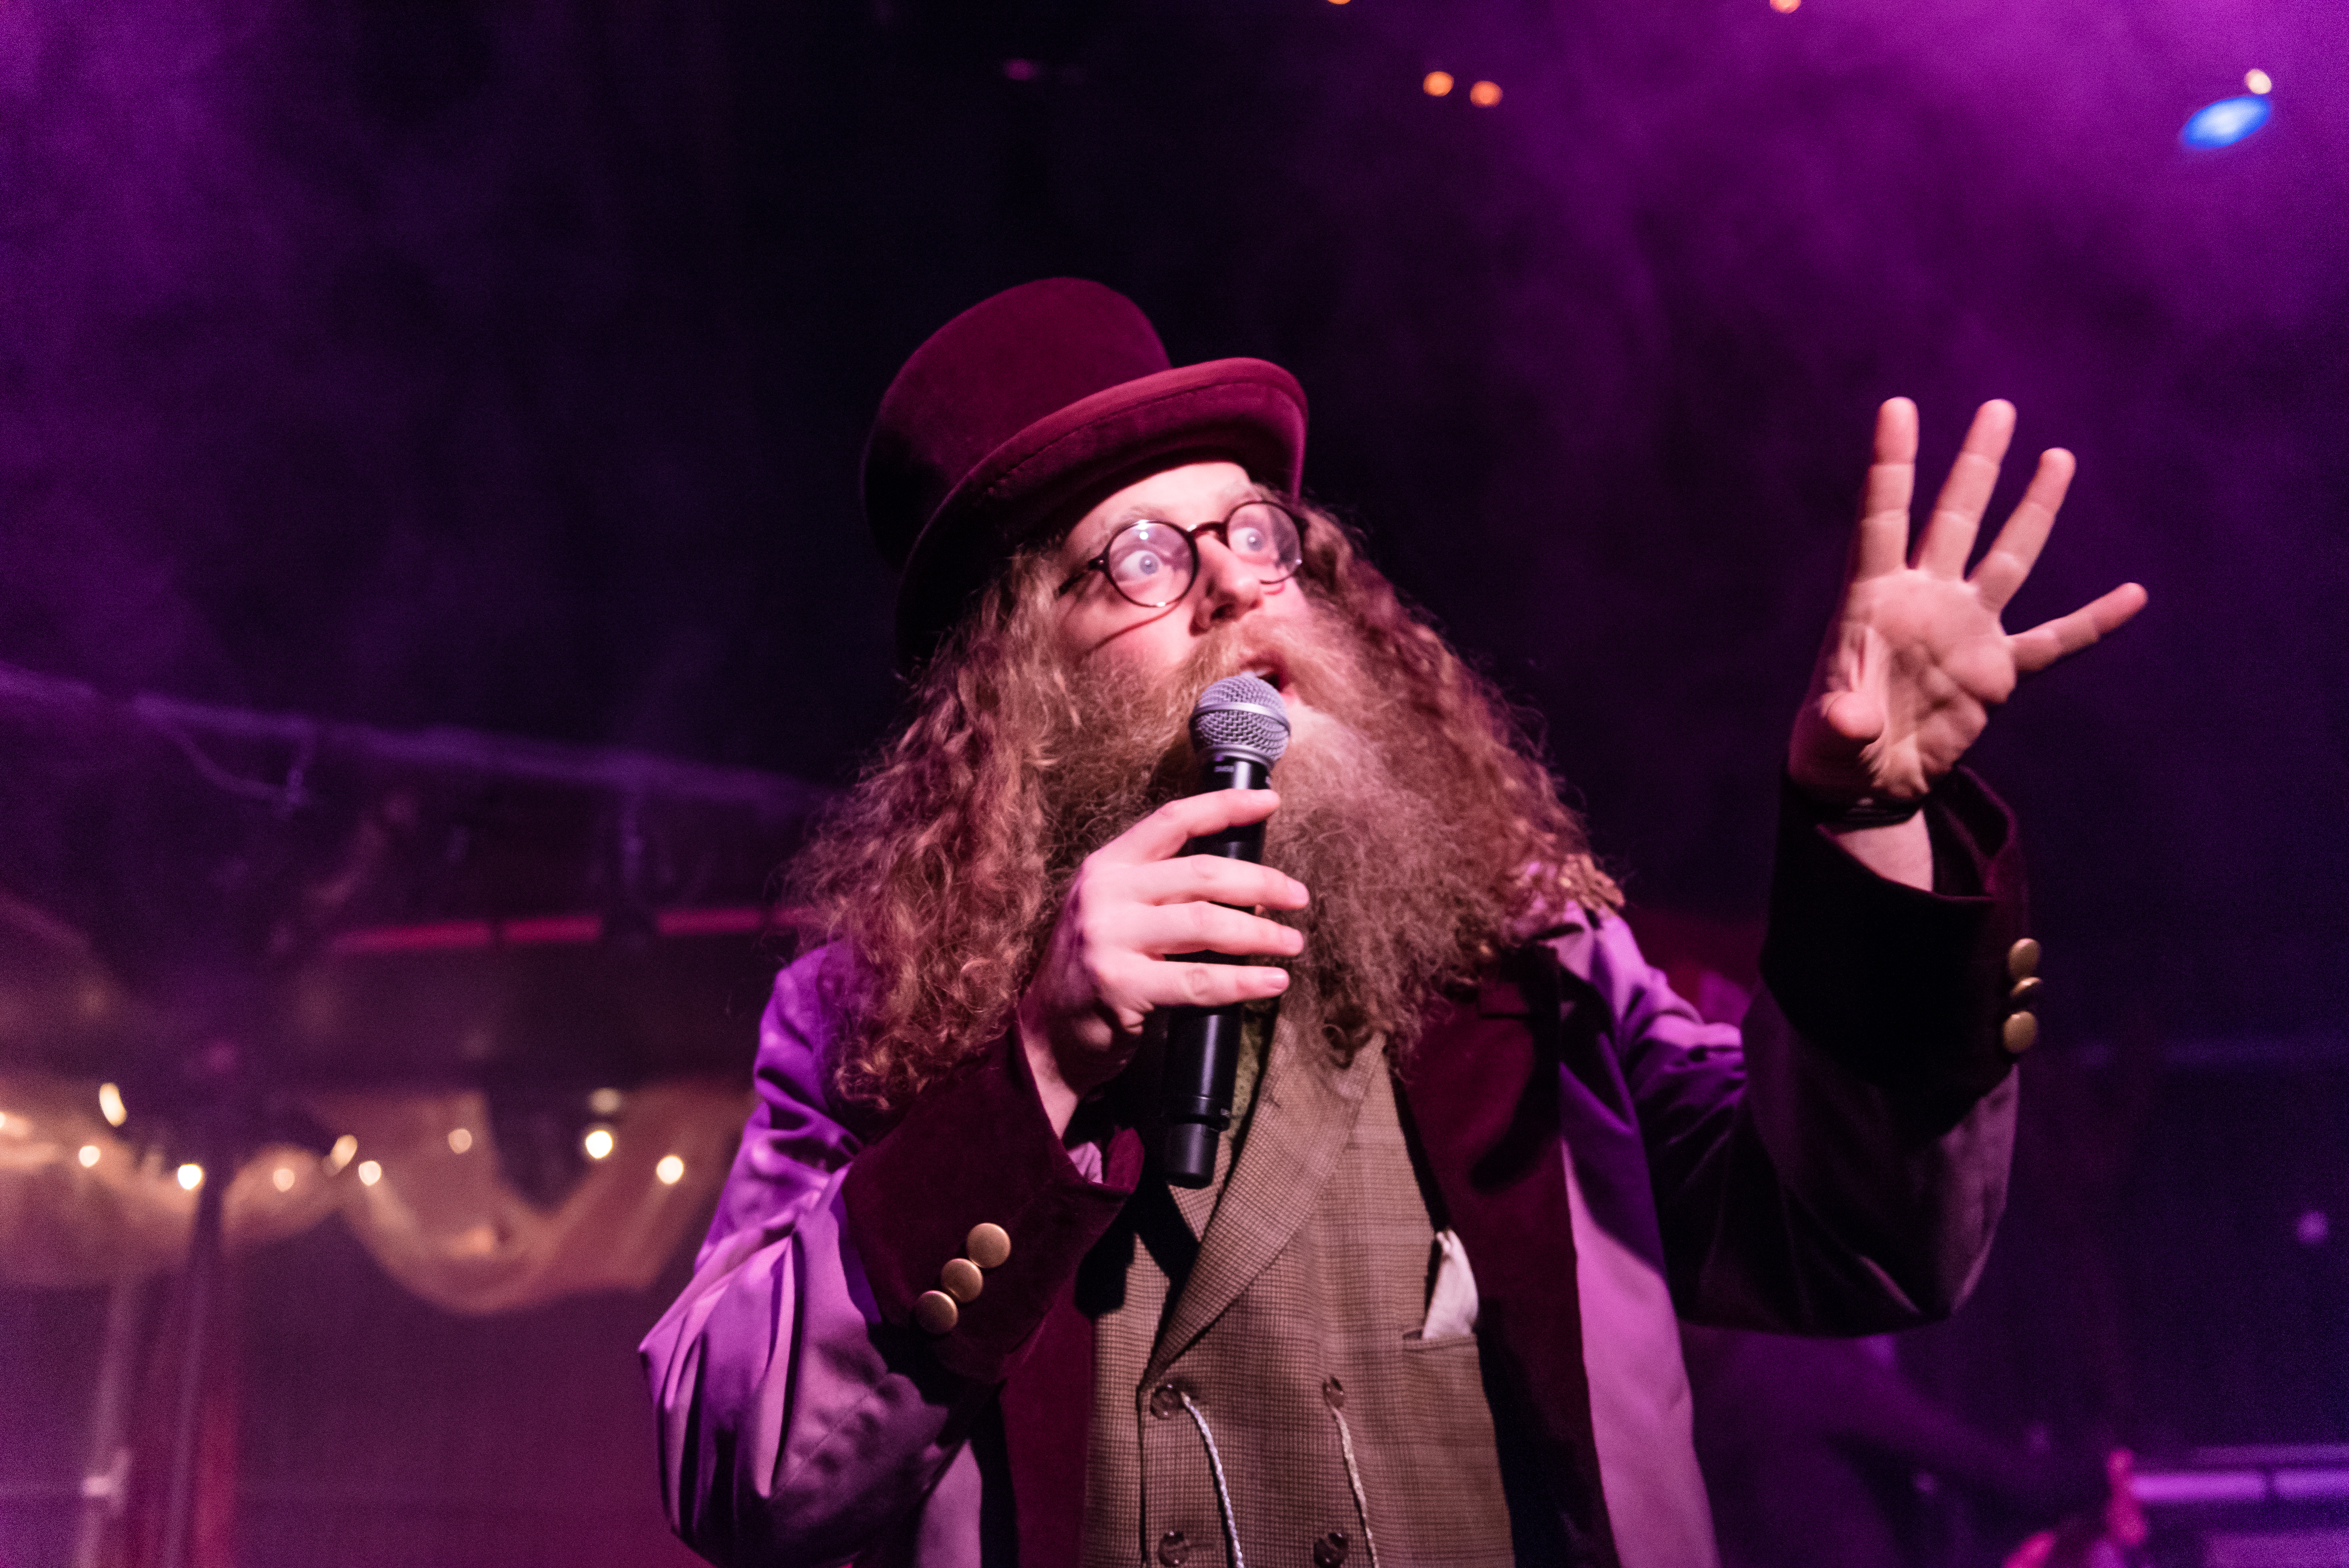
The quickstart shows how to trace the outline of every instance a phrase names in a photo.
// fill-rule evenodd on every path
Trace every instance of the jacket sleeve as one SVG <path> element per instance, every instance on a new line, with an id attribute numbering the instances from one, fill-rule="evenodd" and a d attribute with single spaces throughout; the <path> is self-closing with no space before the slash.
<path id="1" fill-rule="evenodd" d="M 762 1023 L 756 1074 L 760 1096 L 689 1284 L 639 1346 L 656 1405 L 664 1494 L 673 1530 L 716 1563 L 839 1564 L 914 1527 L 969 1431 L 1078 1262 L 1120 1208 L 1140 1162 L 1130 1138 L 1069 1152 L 1052 1134 L 1020 1053 L 1008 1041 L 917 1102 L 896 1127 L 867 1144 L 830 1107 L 825 1091 L 826 976 L 840 953 L 825 948 L 782 972 Z M 932 1333 L 914 1321 L 914 1304 L 982 1221 L 1000 1226 L 1011 1245 L 949 1328 Z M 1123 1190 L 1093 1178 L 1122 1176 Z"/>
<path id="2" fill-rule="evenodd" d="M 2013 1134 L 2016 1086 L 2002 1033 L 2013 1009 L 2009 954 L 2026 929 L 2023 872 L 2011 818 L 1994 796 L 1962 770 L 1939 786 L 1926 807 L 1936 882 L 1930 892 L 1883 880 L 1846 852 L 1789 787 L 1783 802 L 1760 990 L 1740 1027 L 1705 1023 L 1640 956 L 1621 922 L 1603 922 L 1577 964 L 1612 1010 L 1615 1043 L 1644 1146 L 1665 1271 L 1677 1311 L 1692 1321 L 1787 1332 L 1865 1335 L 1945 1317 L 1972 1288 L 2003 1206 Z"/>

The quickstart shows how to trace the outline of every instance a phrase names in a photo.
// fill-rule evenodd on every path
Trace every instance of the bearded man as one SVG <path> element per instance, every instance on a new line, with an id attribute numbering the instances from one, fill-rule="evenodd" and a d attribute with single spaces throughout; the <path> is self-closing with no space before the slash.
<path id="1" fill-rule="evenodd" d="M 1001 294 L 957 317 L 916 352 L 885 395 L 865 459 L 867 517 L 903 575 L 897 623 L 912 714 L 798 867 L 800 902 L 826 940 L 781 973 L 761 1030 L 755 1112 L 688 1289 L 646 1340 L 672 1524 L 702 1554 L 723 1563 L 1616 1563 L 1661 1568 L 1715 1562 L 1674 1318 L 1825 1335 L 1885 1332 L 1948 1313 L 1975 1277 L 2003 1202 L 2015 1098 L 2010 1059 L 2035 1032 L 2021 869 L 2008 814 L 1955 764 L 2018 677 L 2113 630 L 2144 603 L 2134 584 L 2019 636 L 1998 622 L 2047 535 L 2072 468 L 2054 451 L 1971 577 L 1964 570 L 2014 418 L 2003 403 L 1983 408 L 1910 561 L 1915 408 L 1884 406 L 1845 594 L 1788 752 L 1762 991 L 1741 1026 L 1706 1024 L 1640 956 L 1580 827 L 1507 705 L 1395 595 L 1340 523 L 1299 501 L 1306 405 L 1285 371 L 1245 358 L 1174 368 L 1139 310 L 1099 284 L 1053 279 Z M 1237 1112 L 1206 1189 L 1171 1187 L 1146 1151 L 1167 1010 L 1247 1005 Z M 1194 794 L 1184 717 L 1208 683 L 1246 672 L 1278 686 L 1295 732 L 1270 790 Z M 1263 821 L 1264 865 L 1180 852 L 1194 837 Z"/>

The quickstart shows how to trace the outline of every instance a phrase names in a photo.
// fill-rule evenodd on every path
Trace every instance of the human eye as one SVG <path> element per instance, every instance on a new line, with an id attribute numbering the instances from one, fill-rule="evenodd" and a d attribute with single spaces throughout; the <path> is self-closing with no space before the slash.
<path id="1" fill-rule="evenodd" d="M 1293 533 L 1283 515 L 1268 506 L 1251 505 L 1241 508 L 1230 520 L 1226 531 L 1234 554 L 1254 566 L 1278 564 L 1288 551 Z"/>
<path id="2" fill-rule="evenodd" d="M 1107 573 L 1122 588 L 1142 592 L 1161 591 L 1181 580 L 1190 547 L 1187 541 L 1170 526 L 1155 522 L 1140 522 L 1123 530 L 1108 547 Z"/>

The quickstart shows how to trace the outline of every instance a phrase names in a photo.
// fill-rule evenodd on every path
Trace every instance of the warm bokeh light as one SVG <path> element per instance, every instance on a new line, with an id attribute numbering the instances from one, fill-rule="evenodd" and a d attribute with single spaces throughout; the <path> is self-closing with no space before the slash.
<path id="1" fill-rule="evenodd" d="M 2272 78 L 2262 69 L 2255 67 L 2248 71 L 2244 79 L 2246 88 L 2253 94 L 2267 95 L 2272 90 Z"/>
<path id="2" fill-rule="evenodd" d="M 378 1161 L 371 1160 L 360 1162 L 357 1169 L 357 1173 L 362 1184 L 370 1187 L 378 1183 L 382 1176 L 382 1168 Z"/>
<path id="3" fill-rule="evenodd" d="M 98 1099 L 101 1111 L 109 1125 L 120 1128 L 127 1119 L 127 1109 L 118 1086 L 111 1082 L 101 1083 L 98 1091 Z"/>
<path id="4" fill-rule="evenodd" d="M 678 1155 L 669 1154 L 663 1157 L 656 1165 L 656 1175 L 662 1183 L 673 1186 L 681 1180 L 685 1172 L 685 1163 Z M 1333 3 L 1343 3 L 1343 0 L 1333 0 Z"/>
<path id="5" fill-rule="evenodd" d="M 276 1191 L 282 1193 L 291 1191 L 296 1180 L 295 1171 L 289 1167 L 281 1165 L 274 1169 L 272 1174 L 272 1182 Z"/>
<path id="6" fill-rule="evenodd" d="M 588 1098 L 589 1109 L 595 1115 L 607 1117 L 616 1115 L 623 1105 L 623 1094 L 617 1088 L 606 1087 L 593 1091 Z"/>
<path id="7" fill-rule="evenodd" d="M 191 1162 L 180 1165 L 176 1173 L 177 1183 L 184 1190 L 191 1191 L 201 1185 L 205 1177 L 202 1165 Z"/>
<path id="8" fill-rule="evenodd" d="M 1489 80 L 1479 80 L 1472 86 L 1469 95 L 1470 102 L 1478 107 L 1491 107 L 1497 104 L 1502 98 L 1502 90 L 1498 85 Z"/>
<path id="9" fill-rule="evenodd" d="M 355 1136 L 347 1133 L 337 1138 L 324 1162 L 326 1173 L 330 1175 L 337 1173 L 347 1165 L 357 1151 L 357 1141 Z"/>
<path id="10" fill-rule="evenodd" d="M 473 1136 L 468 1129 L 460 1127 L 450 1130 L 447 1136 L 447 1143 L 453 1153 L 461 1154 L 469 1151 L 472 1145 Z"/>
<path id="11" fill-rule="evenodd" d="M 1423 90 L 1431 97 L 1444 97 L 1450 93 L 1454 84 L 1454 79 L 1450 73 L 1440 70 L 1430 71 L 1423 79 Z"/>
<path id="12" fill-rule="evenodd" d="M 101 1159 L 101 1151 L 96 1144 L 80 1146 L 77 1157 L 80 1165 L 86 1169 L 94 1167 Z"/>
<path id="13" fill-rule="evenodd" d="M 1802 0 L 1770 0 L 1773 9 L 1781 13 L 1792 13 L 1799 7 Z"/>
<path id="14" fill-rule="evenodd" d="M 611 1153 L 615 1145 L 614 1135 L 609 1129 L 598 1127 L 588 1130 L 583 1140 L 583 1149 L 589 1159 L 601 1161 Z"/>

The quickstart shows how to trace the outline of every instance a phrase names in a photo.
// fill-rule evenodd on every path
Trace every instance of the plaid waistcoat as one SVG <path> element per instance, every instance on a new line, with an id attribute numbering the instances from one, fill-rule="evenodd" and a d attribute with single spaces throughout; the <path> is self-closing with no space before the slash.
<path id="1" fill-rule="evenodd" d="M 1227 1531 L 1254 1563 L 1455 1564 L 1506 1568 L 1516 1560 L 1475 1336 L 1423 1339 L 1435 1229 L 1413 1168 L 1382 1052 L 1363 1051 L 1349 1069 L 1306 1057 L 1284 1024 L 1243 1122 L 1224 1139 L 1215 1184 L 1199 1191 L 1174 1191 L 1153 1181 L 1092 1264 L 1104 1297 L 1094 1321 L 1094 1404 L 1090 1424 L 1084 1559 L 1088 1564 L 1184 1562 L 1200 1568 L 1227 1562 Z"/>

